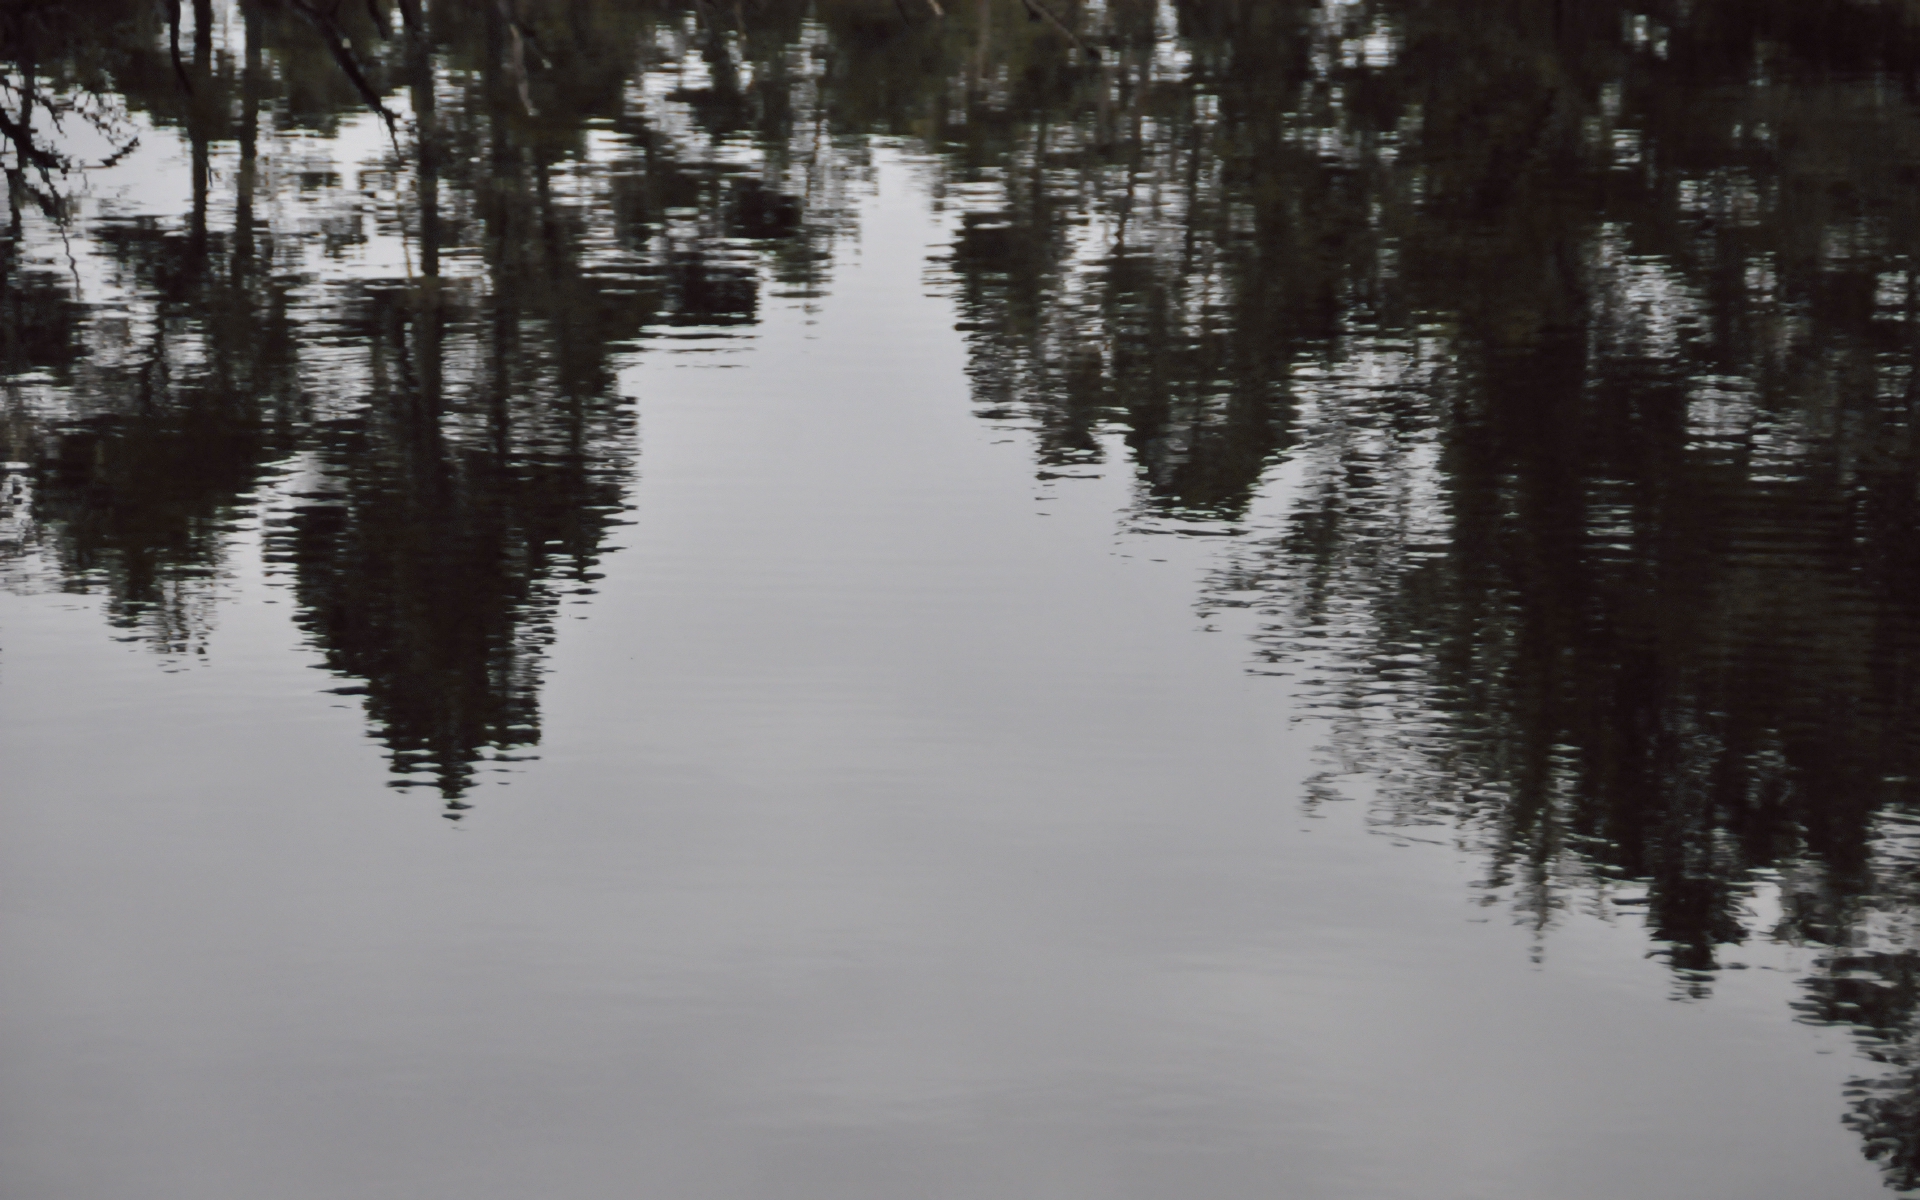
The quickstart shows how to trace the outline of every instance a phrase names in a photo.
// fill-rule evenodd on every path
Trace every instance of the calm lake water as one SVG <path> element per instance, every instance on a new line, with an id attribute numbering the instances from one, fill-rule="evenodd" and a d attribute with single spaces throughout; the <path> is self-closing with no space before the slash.
<path id="1" fill-rule="evenodd" d="M 1015 0 L 371 0 L 17 0 L 0 10 L 0 152 L 12 198 L 0 263 L 0 1189 L 19 1200 L 935 1200 L 1279 1197 L 1310 1200 L 1851 1200 L 1920 1190 L 1920 8 L 1842 0 L 1613 1 Z"/>

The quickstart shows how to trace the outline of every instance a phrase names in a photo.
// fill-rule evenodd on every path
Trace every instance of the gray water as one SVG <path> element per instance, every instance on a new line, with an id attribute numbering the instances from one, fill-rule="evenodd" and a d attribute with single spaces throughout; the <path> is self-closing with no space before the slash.
<path id="1" fill-rule="evenodd" d="M 755 29 L 661 4 L 612 118 L 563 116 L 560 15 L 530 4 L 531 106 L 461 109 L 462 44 L 435 41 L 446 234 L 427 230 L 425 164 L 270 13 L 224 8 L 188 69 L 247 84 L 257 141 L 140 98 L 121 115 L 139 146 L 72 179 L 59 215 L 19 202 L 9 248 L 8 488 L 0 611 L 1 1194 L 26 1200 L 1164 1197 L 1841 1200 L 1904 1185 L 1914 981 L 1904 723 L 1908 610 L 1876 591 L 1874 564 L 1912 553 L 1904 516 L 1819 524 L 1909 456 L 1824 388 L 1775 331 L 1733 335 L 1689 267 L 1603 212 L 1559 245 L 1588 317 L 1557 322 L 1508 248 L 1452 315 L 1396 293 L 1429 229 L 1374 233 L 1372 288 L 1324 330 L 1236 278 L 1232 242 L 1195 243 L 1201 200 L 1135 160 L 1118 210 L 1092 167 L 975 146 L 834 111 L 830 66 L 777 131 L 724 129 L 709 113 L 731 64 L 955 53 L 1075 57 L 1046 26 L 909 23 L 883 5 L 814 12 L 786 59 L 753 60 Z M 1650 423 L 1648 394 L 1679 396 L 1680 422 L 1640 475 L 1504 395 L 1638 391 L 1614 430 Z M 1211 36 L 1175 5 L 1129 44 L 1122 5 L 1078 11 L 1083 34 L 1133 48 L 1084 70 L 1194 80 Z M 1407 14 L 1274 6 L 1263 19 L 1347 20 L 1355 72 L 1410 60 Z M 1897 398 L 1910 345 L 1870 294 L 1856 329 Z M 1878 242 L 1850 249 L 1890 296 L 1910 260 Z M 1051 185 L 1087 211 L 1032 238 L 1033 215 Z M 1517 466 L 1477 458 L 1473 431 L 1501 423 Z M 1115 279 L 1169 264 L 1187 282 L 1129 293 Z M 1136 145 L 1184 159 L 1174 119 Z M 127 35 L 165 65 L 165 28 Z M 246 74 L 247 34 L 279 65 Z"/>

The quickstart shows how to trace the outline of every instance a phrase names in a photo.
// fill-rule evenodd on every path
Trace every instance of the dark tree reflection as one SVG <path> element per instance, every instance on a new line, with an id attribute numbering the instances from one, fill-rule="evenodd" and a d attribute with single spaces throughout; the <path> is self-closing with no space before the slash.
<path id="1" fill-rule="evenodd" d="M 722 166 L 714 140 L 732 128 L 696 99 L 642 107 L 629 88 L 639 73 L 705 61 L 717 84 L 728 75 L 719 33 L 682 11 L 613 4 L 432 4 L 419 0 L 341 7 L 272 0 L 163 6 L 99 2 L 14 10 L 6 27 L 14 211 L 5 253 L 4 341 L 8 386 L 6 547 L 47 561 L 53 586 L 107 593 L 113 624 L 176 661 L 202 648 L 239 548 L 250 541 L 299 602 L 298 623 L 389 750 L 397 786 L 431 785 L 458 817 L 482 759 L 520 758 L 539 740 L 539 658 L 571 604 L 586 604 L 633 466 L 633 424 L 616 386 L 617 363 L 656 327 L 737 325 L 754 320 L 763 258 L 784 279 L 831 230 L 784 188 L 788 161 Z M 120 203 L 76 221 L 86 190 L 61 115 L 81 114 L 125 144 L 177 135 L 185 151 L 187 200 L 177 213 Z M 301 135 L 343 136 L 359 127 L 387 146 L 347 175 Z M 60 250 L 78 238 L 85 256 L 62 273 Z"/>
<path id="2" fill-rule="evenodd" d="M 1333 730 L 1311 804 L 1366 776 L 1386 828 L 1442 833 L 1484 861 L 1483 899 L 1546 931 L 1571 907 L 1643 917 L 1684 998 L 1708 994 L 1733 945 L 1766 936 L 1820 948 L 1802 1016 L 1849 1026 L 1886 1071 L 1858 1086 L 1851 1119 L 1898 1188 L 1920 1186 L 1920 995 L 1911 820 L 1920 765 L 1920 281 L 1920 30 L 1911 5 L 1860 0 L 1108 1 L 1031 8 L 1018 0 L 810 0 L 400 0 L 350 4 L 89 1 L 11 5 L 2 15 L 8 227 L 0 242 L 0 352 L 6 381 L 0 555 L 46 557 L 59 586 L 106 592 L 115 625 L 180 657 L 197 647 L 233 558 L 253 532 L 299 602 L 301 626 L 392 753 L 397 784 L 436 787 L 457 814 L 482 762 L 537 743 L 539 657 L 571 602 L 591 595 L 635 445 L 614 381 L 623 353 L 754 322 L 765 282 L 813 297 L 871 134 L 913 139 L 957 231 L 945 260 L 981 416 L 1032 431 L 1040 475 L 1086 474 L 1117 453 L 1137 477 L 1136 525 L 1236 537 L 1202 607 L 1248 613 L 1263 671 L 1287 676 Z M 79 228 L 57 117 L 89 124 L 107 159 L 141 136 L 178 138 L 190 194 L 180 212 L 100 212 Z M 379 149 L 344 165 L 313 147 L 356 138 Z M 89 280 L 60 253 L 83 241 Z"/>
<path id="3" fill-rule="evenodd" d="M 1572 906 L 1643 919 L 1687 997 L 1707 994 L 1731 944 L 1771 936 L 1828 948 L 1807 1015 L 1850 1024 L 1895 1073 L 1862 1087 L 1853 1119 L 1899 1188 L 1919 1182 L 1910 889 L 1889 883 L 1916 760 L 1916 545 L 1914 195 L 1920 128 L 1912 91 L 1920 31 L 1896 5 L 1818 4 L 1133 4 L 1084 8 L 1079 29 L 1104 54 L 1090 66 L 998 5 L 958 6 L 940 38 L 906 28 L 844 39 L 849 112 L 910 114 L 943 158 L 942 197 L 962 214 L 949 263 L 982 416 L 1032 430 L 1042 476 L 1061 476 L 1125 447 L 1140 484 L 1136 521 L 1198 533 L 1240 532 L 1268 480 L 1294 499 L 1279 527 L 1236 542 L 1203 607 L 1251 610 L 1265 670 L 1289 676 L 1334 729 L 1316 803 L 1364 775 L 1388 829 L 1445 832 L 1485 858 L 1484 898 L 1546 931 Z M 941 80 L 908 101 L 912 70 Z"/>

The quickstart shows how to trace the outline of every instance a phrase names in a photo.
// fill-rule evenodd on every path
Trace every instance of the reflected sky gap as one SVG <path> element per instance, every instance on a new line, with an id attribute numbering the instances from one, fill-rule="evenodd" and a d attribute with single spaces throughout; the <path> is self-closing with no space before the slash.
<path id="1" fill-rule="evenodd" d="M 8 14 L 11 210 L 0 253 L 7 403 L 0 539 L 10 586 L 103 593 L 115 634 L 190 664 L 218 615 L 226 559 L 250 532 L 300 610 L 300 627 L 390 753 L 394 786 L 433 788 L 457 820 L 485 763 L 537 751 L 542 651 L 573 606 L 587 614 L 638 462 L 634 415 L 614 376 L 633 354 L 712 354 L 751 334 L 763 293 L 827 302 L 834 255 L 858 243 L 846 197 L 866 177 L 872 134 L 922 147 L 930 194 L 959 226 L 931 278 L 955 303 L 980 419 L 1031 436 L 1042 484 L 1124 469 L 1137 481 L 1126 528 L 1223 540 L 1200 610 L 1251 637 L 1256 670 L 1284 677 L 1331 732 L 1309 806 L 1362 795 L 1382 830 L 1468 846 L 1486 862 L 1481 898 L 1544 931 L 1584 904 L 1640 913 L 1682 999 L 1703 999 L 1755 938 L 1823 948 L 1799 1016 L 1854 1029 L 1876 1066 L 1850 1100 L 1849 1120 L 1896 1190 L 1920 1186 L 1920 972 L 1911 878 L 1920 631 L 1914 338 L 1919 35 L 1895 7 L 1845 3 L 1547 4 L 1273 3 L 1090 3 L 1072 9 L 1095 63 L 1010 4 L 955 2 L 940 22 L 877 3 L 394 5 L 342 8 L 333 27 L 395 120 L 392 136 L 296 5 L 190 3 L 171 31 L 156 6 L 96 0 Z M 175 207 L 144 203 L 138 142 L 185 148 Z M 59 171 L 120 156 L 123 173 Z"/>

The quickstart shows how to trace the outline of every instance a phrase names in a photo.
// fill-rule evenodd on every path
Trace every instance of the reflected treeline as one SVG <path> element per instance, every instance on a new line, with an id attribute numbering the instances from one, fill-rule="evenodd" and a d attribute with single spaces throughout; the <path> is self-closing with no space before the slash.
<path id="1" fill-rule="evenodd" d="M 1850 1025 L 1894 1074 L 1860 1086 L 1853 1119 L 1896 1188 L 1920 1187 L 1920 952 L 1903 830 L 1920 770 L 1920 576 L 1915 173 L 1920 170 L 1920 9 L 1851 3 L 1533 4 L 1115 3 L 1084 12 L 1087 39 L 1110 49 L 1098 66 L 954 70 L 946 156 L 964 219 L 951 264 L 971 332 L 982 411 L 1035 428 L 1044 465 L 1097 460 L 1104 435 L 1124 435 L 1140 479 L 1139 520 L 1214 533 L 1248 524 L 1264 480 L 1297 484 L 1289 510 L 1231 552 L 1204 606 L 1252 610 L 1263 655 L 1331 719 L 1334 737 L 1313 801 L 1371 790 L 1384 825 L 1462 840 L 1485 855 L 1487 903 L 1509 903 L 1543 928 L 1573 904 L 1644 917 L 1688 993 L 1704 995 L 1728 945 L 1765 936 L 1825 947 L 1806 1013 Z"/>
<path id="2" fill-rule="evenodd" d="M 805 287 L 834 228 L 835 176 L 780 151 L 721 161 L 728 124 L 692 85 L 724 45 L 692 14 L 618 3 L 431 3 L 421 0 L 318 6 L 290 0 L 91 1 L 10 5 L 1 17 L 10 225 L 0 245 L 0 352 L 7 391 L 0 545 L 13 583 L 102 592 L 123 639 L 151 643 L 172 661 L 202 651 L 225 581 L 260 560 L 298 599 L 298 623 L 388 748 L 399 784 L 436 787 L 456 817 L 482 760 L 514 759 L 538 740 L 538 659 L 570 604 L 587 602 L 632 470 L 633 423 L 615 385 L 618 359 L 658 332 L 752 322 L 762 275 Z M 649 73 L 683 80 L 680 97 L 648 101 Z M 796 172 L 810 188 L 814 216 L 783 189 Z M 143 182 L 116 190 L 115 164 L 144 168 Z"/>
<path id="3" fill-rule="evenodd" d="M 960 306 L 981 415 L 1034 431 L 1043 477 L 1099 461 L 1118 437 L 1139 477 L 1137 524 L 1200 533 L 1242 532 L 1204 607 L 1249 610 L 1269 670 L 1290 675 L 1335 730 L 1317 798 L 1372 791 L 1384 825 L 1461 840 L 1486 858 L 1485 896 L 1544 928 L 1570 906 L 1645 920 L 1686 994 L 1705 994 L 1730 945 L 1761 936 L 1823 947 L 1806 1015 L 1850 1025 L 1893 1073 L 1860 1086 L 1853 1119 L 1896 1188 L 1920 1187 L 1920 964 L 1905 827 L 1920 769 L 1920 557 L 1916 431 L 1920 8 L 1846 0 L 1447 4 L 1109 1 L 1056 7 L 1091 54 L 1016 4 L 951 2 L 941 22 L 914 7 L 813 6 L 829 57 L 822 107 L 849 128 L 918 136 L 935 154 L 937 196 L 961 215 L 946 273 Z M 781 19 L 774 5 L 745 20 L 745 47 Z M 1262 515 L 1261 496 L 1292 497 L 1284 515 Z"/>

